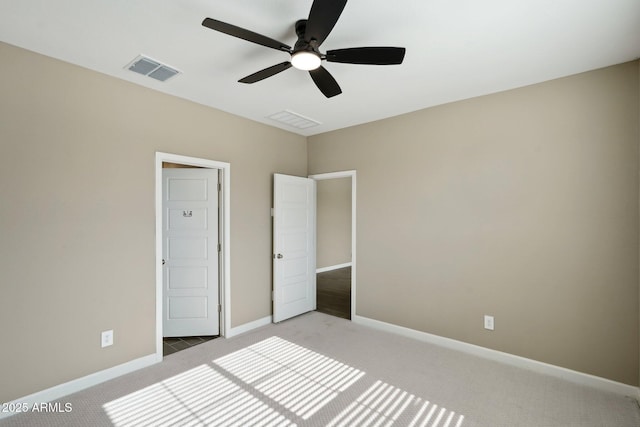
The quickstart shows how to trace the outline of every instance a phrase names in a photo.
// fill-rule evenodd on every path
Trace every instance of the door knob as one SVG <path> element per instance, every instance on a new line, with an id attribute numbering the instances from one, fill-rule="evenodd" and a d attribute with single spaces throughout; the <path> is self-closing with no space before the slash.
<path id="1" fill-rule="evenodd" d="M 162 259 L 162 265 L 165 265 L 165 261 L 166 260 Z"/>
<path id="2" fill-rule="evenodd" d="M 281 254 L 277 254 L 277 256 L 275 256 L 279 259 L 282 259 L 283 257 L 283 255 Z"/>

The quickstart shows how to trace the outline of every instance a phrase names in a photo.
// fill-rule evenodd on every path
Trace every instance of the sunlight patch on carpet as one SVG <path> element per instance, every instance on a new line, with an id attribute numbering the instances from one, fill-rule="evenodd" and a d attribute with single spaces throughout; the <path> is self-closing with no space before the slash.
<path id="1" fill-rule="evenodd" d="M 241 381 L 253 387 L 258 392 L 305 420 L 306 420 L 363 376 L 364 372 L 306 348 L 275 336 L 215 360 L 214 363 Z"/>
<path id="2" fill-rule="evenodd" d="M 218 426 L 233 425 L 252 426 L 256 425 L 286 427 L 296 425 L 281 414 L 261 401 L 221 374 L 205 364 L 147 387 L 123 397 L 107 403 L 103 407 L 115 427 L 160 426 L 186 426 L 199 425 Z"/>
<path id="3" fill-rule="evenodd" d="M 418 409 L 409 426 L 410 427 L 461 427 L 465 416 L 460 415 L 456 418 L 455 412 L 446 410 L 421 399 L 401 389 L 378 380 L 329 423 L 326 427 L 347 427 L 352 426 L 367 427 L 390 426 L 394 424 L 407 408 Z"/>
<path id="4" fill-rule="evenodd" d="M 289 427 L 319 422 L 311 417 L 342 394 L 341 412 L 334 418 L 335 411 L 325 419 L 333 418 L 328 424 L 321 422 L 328 427 L 375 427 L 399 424 L 411 427 L 462 427 L 464 416 L 439 406 L 409 392 L 380 380 L 373 383 L 360 382 L 360 389 L 348 397 L 342 393 L 365 376 L 366 372 L 276 336 L 266 339 L 169 378 L 107 403 L 103 407 L 115 427 L 160 426 L 262 426 Z"/>

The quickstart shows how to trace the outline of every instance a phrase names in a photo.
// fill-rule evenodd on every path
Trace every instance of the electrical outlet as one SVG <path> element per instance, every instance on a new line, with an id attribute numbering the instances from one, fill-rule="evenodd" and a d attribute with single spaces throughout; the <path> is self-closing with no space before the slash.
<path id="1" fill-rule="evenodd" d="M 488 330 L 494 330 L 494 318 L 493 316 L 485 315 L 484 318 L 484 328 Z"/>
<path id="2" fill-rule="evenodd" d="M 107 331 L 103 331 L 101 335 L 101 347 L 105 347 L 113 345 L 113 330 L 109 330 Z"/>

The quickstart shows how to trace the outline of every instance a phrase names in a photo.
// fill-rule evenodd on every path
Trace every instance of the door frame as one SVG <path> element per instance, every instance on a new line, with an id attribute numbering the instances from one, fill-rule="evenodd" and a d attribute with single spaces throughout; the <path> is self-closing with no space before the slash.
<path id="1" fill-rule="evenodd" d="M 356 317 L 356 285 L 357 271 L 356 262 L 357 258 L 356 253 L 356 210 L 357 212 L 356 201 L 357 175 L 356 170 L 350 170 L 346 171 L 342 171 L 309 175 L 308 177 L 317 181 L 322 180 L 351 177 L 351 267 L 352 271 L 351 284 L 351 321 Z"/>
<path id="2" fill-rule="evenodd" d="M 181 164 L 219 170 L 219 182 L 221 186 L 221 191 L 219 203 L 219 239 L 221 243 L 221 249 L 219 267 L 219 303 L 221 307 L 220 316 L 220 336 L 227 336 L 231 323 L 230 296 L 231 272 L 230 243 L 230 164 L 225 162 L 161 152 L 155 152 L 155 215 L 156 221 L 155 225 L 156 307 L 156 358 L 161 361 L 163 357 L 163 347 L 162 343 L 163 333 L 163 310 L 162 306 L 163 294 L 163 269 L 162 265 L 163 251 L 163 211 L 162 206 L 163 190 L 162 167 L 163 162 Z"/>

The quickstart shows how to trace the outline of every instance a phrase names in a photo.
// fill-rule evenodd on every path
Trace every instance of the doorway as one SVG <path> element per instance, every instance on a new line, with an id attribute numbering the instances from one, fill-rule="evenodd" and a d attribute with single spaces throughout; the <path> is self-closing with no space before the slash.
<path id="1" fill-rule="evenodd" d="M 316 180 L 317 190 L 317 264 L 316 289 L 317 311 L 343 318 L 351 319 L 356 313 L 356 170 L 312 175 L 309 177 Z"/>
<path id="2" fill-rule="evenodd" d="M 169 276 L 164 262 L 167 257 L 166 237 L 167 229 L 166 224 L 172 217 L 166 215 L 163 208 L 167 192 L 169 188 L 163 177 L 163 166 L 171 165 L 170 168 L 215 170 L 215 185 L 216 211 L 215 215 L 216 241 L 211 248 L 204 248 L 200 252 L 210 254 L 215 260 L 216 268 L 215 277 L 208 282 L 215 282 L 215 308 L 207 307 L 202 309 L 217 323 L 216 328 L 217 334 L 225 337 L 230 322 L 229 285 L 230 260 L 229 255 L 229 230 L 230 164 L 210 160 L 157 152 L 156 157 L 156 317 L 156 358 L 161 361 L 166 345 L 162 340 L 165 335 L 177 335 L 173 333 L 165 333 L 165 320 L 163 303 L 172 295 L 165 285 Z M 199 210 L 190 208 L 186 210 L 179 210 L 187 220 L 197 218 Z M 184 312 L 186 305 L 178 303 L 176 313 L 185 317 L 189 317 L 188 313 Z M 184 282 L 194 282 L 198 274 L 183 274 Z M 184 301 L 197 299 L 192 296 L 186 297 L 179 295 Z M 186 273 L 185 265 L 180 265 L 181 272 Z M 195 339 L 188 342 L 196 343 Z M 183 244 L 176 240 L 178 245 Z M 176 255 L 181 252 L 176 250 Z M 180 279 L 176 284 L 180 285 Z"/>

